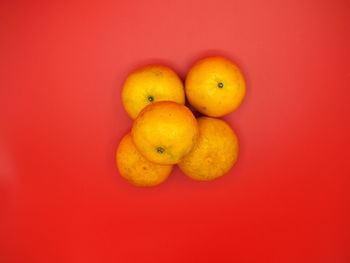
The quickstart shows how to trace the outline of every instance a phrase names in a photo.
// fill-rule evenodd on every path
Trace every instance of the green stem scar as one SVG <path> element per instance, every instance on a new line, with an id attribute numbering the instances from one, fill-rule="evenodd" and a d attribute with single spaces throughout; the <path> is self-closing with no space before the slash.
<path id="1" fill-rule="evenodd" d="M 158 153 L 162 153 L 161 154 L 165 151 L 164 148 L 160 147 L 156 147 L 158 148 L 156 149 Z"/>

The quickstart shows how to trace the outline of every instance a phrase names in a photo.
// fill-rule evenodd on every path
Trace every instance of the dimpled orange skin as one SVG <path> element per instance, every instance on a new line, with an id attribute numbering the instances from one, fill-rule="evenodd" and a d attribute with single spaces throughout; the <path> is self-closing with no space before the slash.
<path id="1" fill-rule="evenodd" d="M 196 62 L 189 71 L 185 83 L 185 90 L 188 101 L 194 108 L 205 115 L 213 117 L 218 117 L 223 116 L 233 111 L 241 104 L 246 92 L 246 84 L 243 76 L 238 66 L 231 61 L 223 57 L 217 56 L 213 57 L 207 57 Z"/>
<path id="2" fill-rule="evenodd" d="M 193 149 L 178 165 L 179 167 L 186 175 L 195 180 L 204 181 L 210 181 L 225 175 L 237 161 L 239 149 L 238 139 L 235 133 L 229 125 L 225 121 L 218 119 L 207 117 L 198 117 L 199 133 L 199 137 L 197 142 Z"/>
<path id="3" fill-rule="evenodd" d="M 198 127 L 197 122 L 191 111 L 186 106 L 173 102 L 165 101 L 151 104 L 142 110 L 134 122 L 132 133 L 133 140 L 137 148 L 146 159 L 159 164 L 176 164 L 186 155 L 190 152 L 194 145 L 198 136 Z"/>
<path id="4" fill-rule="evenodd" d="M 118 169 L 122 177 L 126 179 L 132 184 L 136 186 L 146 187 L 150 187 L 158 185 L 165 181 L 171 173 L 173 166 L 171 165 L 160 165 L 152 163 L 147 160 L 139 153 L 134 144 L 130 132 L 124 136 L 119 145 L 117 150 L 116 157 L 116 161 Z"/>
<path id="5" fill-rule="evenodd" d="M 181 80 L 175 72 L 171 68 L 161 65 L 147 65 L 136 70 L 128 76 L 124 83 L 122 93 L 122 100 L 125 110 L 132 119 L 135 119 L 142 109 L 151 103 L 159 101 L 173 101 L 181 104 L 185 104 L 185 96 L 183 84 Z"/>

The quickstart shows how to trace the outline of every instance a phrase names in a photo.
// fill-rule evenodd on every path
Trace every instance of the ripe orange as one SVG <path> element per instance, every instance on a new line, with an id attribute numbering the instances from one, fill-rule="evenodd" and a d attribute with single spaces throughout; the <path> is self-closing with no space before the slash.
<path id="1" fill-rule="evenodd" d="M 173 166 L 171 165 L 163 165 L 155 164 L 147 160 L 139 153 L 134 144 L 131 136 L 129 132 L 128 134 L 124 136 L 119 145 L 117 150 L 116 157 L 116 161 L 118 169 L 122 177 L 126 179 L 131 183 L 137 186 L 149 187 L 158 185 L 165 181 L 171 173 Z"/>
<path id="2" fill-rule="evenodd" d="M 218 56 L 208 57 L 200 60 L 190 69 L 186 78 L 185 87 L 186 96 L 190 104 L 198 111 L 208 116 L 219 117 L 227 114 L 235 110 L 240 104 L 245 96 L 246 88 L 246 84 L 243 76 L 238 66 L 226 58 Z"/>
<path id="3" fill-rule="evenodd" d="M 140 111 L 146 106 L 152 103 L 160 101 L 173 101 L 182 104 L 185 102 L 185 97 L 183 83 L 176 73 L 168 67 L 160 65 L 147 65 L 132 72 L 127 78 L 123 86 L 122 97 L 123 104 L 125 109 L 131 118 L 135 119 Z"/>
<path id="4" fill-rule="evenodd" d="M 238 157 L 238 151 L 239 149 L 237 136 L 228 124 L 223 120 L 207 117 L 198 118 L 199 132 L 199 137 L 197 142 L 192 151 L 178 164 L 180 169 L 188 176 L 193 179 L 203 181 L 210 181 L 222 176 L 227 173 L 236 162 Z"/>
<path id="5" fill-rule="evenodd" d="M 197 122 L 191 111 L 183 105 L 174 102 L 166 101 L 151 104 L 144 108 L 135 120 L 132 130 L 132 134 L 133 140 L 138 150 L 150 161 L 161 164 L 174 164 L 179 162 L 184 156 L 190 152 L 198 136 L 198 127 Z"/>

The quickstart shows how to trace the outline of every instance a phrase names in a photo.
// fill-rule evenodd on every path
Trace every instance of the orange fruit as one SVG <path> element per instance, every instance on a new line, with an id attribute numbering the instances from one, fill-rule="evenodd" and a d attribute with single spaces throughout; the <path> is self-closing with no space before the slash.
<path id="1" fill-rule="evenodd" d="M 217 56 L 202 59 L 195 63 L 189 71 L 185 83 L 185 90 L 188 101 L 198 111 L 208 116 L 219 117 L 227 114 L 233 111 L 241 104 L 246 92 L 246 84 L 243 76 L 238 66 L 231 61 L 223 57 Z"/>
<path id="2" fill-rule="evenodd" d="M 173 166 L 171 165 L 161 165 L 153 163 L 147 160 L 139 153 L 134 144 L 130 132 L 124 136 L 119 145 L 117 150 L 116 157 L 116 161 L 118 169 L 122 177 L 126 179 L 134 185 L 138 186 L 149 187 L 158 185 L 165 181 L 171 173 Z"/>
<path id="3" fill-rule="evenodd" d="M 199 133 L 199 137 L 196 144 L 192 150 L 178 165 L 181 170 L 188 176 L 193 179 L 203 181 L 208 181 L 213 180 L 226 174 L 237 161 L 239 148 L 237 136 L 230 126 L 225 121 L 218 119 L 207 117 L 198 117 Z"/>
<path id="4" fill-rule="evenodd" d="M 135 119 L 141 110 L 149 104 L 160 101 L 173 101 L 181 104 L 185 104 L 185 97 L 183 83 L 176 73 L 168 67 L 161 65 L 147 65 L 136 70 L 129 75 L 124 83 L 122 91 L 122 100 L 125 110 L 132 119 Z"/>
<path id="5" fill-rule="evenodd" d="M 191 111 L 186 107 L 184 105 L 168 101 L 164 101 L 151 104 L 144 108 L 138 116 L 133 124 L 132 133 L 133 140 L 139 152 L 150 161 L 161 164 L 177 164 L 184 156 L 190 152 L 196 141 L 198 134 L 198 129 L 197 122 Z"/>

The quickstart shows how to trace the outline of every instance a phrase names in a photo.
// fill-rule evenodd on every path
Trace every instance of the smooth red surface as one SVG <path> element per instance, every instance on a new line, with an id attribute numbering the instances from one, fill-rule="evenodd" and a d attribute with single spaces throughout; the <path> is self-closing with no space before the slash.
<path id="1" fill-rule="evenodd" d="M 350 36 L 350 1 L 230 1 L 222 0 L 130 1 L 0 1 L 0 51 L 0 262 L 124 262 L 324 262 L 341 263 L 350 262 L 350 167 L 349 163 L 350 133 Z M 130 129 L 132 123 L 123 110 L 120 97 L 122 83 L 128 73 L 137 66 L 152 62 L 159 62 L 172 66 L 183 78 L 193 62 L 205 55 L 223 54 L 238 63 L 245 74 L 248 86 L 247 98 L 238 110 L 226 118 L 238 132 L 241 146 L 239 162 L 228 175 L 214 182 L 203 183 L 192 181 L 176 170 L 167 182 L 157 188 L 143 189 L 132 187 L 120 177 L 115 167 L 115 150 L 122 135 Z"/>

